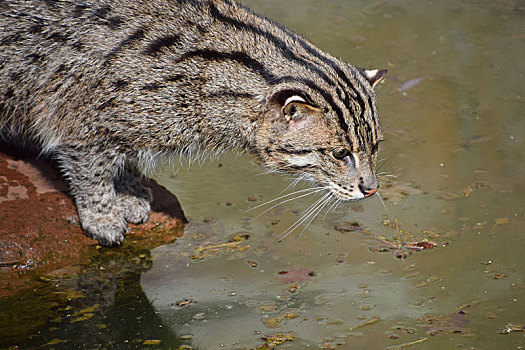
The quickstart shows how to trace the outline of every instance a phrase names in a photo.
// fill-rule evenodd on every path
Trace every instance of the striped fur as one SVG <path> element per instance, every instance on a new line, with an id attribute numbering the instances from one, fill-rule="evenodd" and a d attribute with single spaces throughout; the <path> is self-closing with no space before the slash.
<path id="1" fill-rule="evenodd" d="M 360 69 L 322 52 L 306 40 L 282 26 L 259 16 L 230 0 L 173 0 L 169 1 L 91 0 L 80 2 L 63 0 L 49 1 L 8 0 L 0 3 L 0 134 L 5 137 L 22 136 L 56 158 L 70 183 L 84 231 L 105 245 L 120 244 L 126 229 L 126 221 L 141 222 L 146 221 L 151 194 L 139 184 L 137 160 L 150 164 L 145 155 L 170 153 L 203 148 L 218 151 L 232 148 L 250 152 L 265 166 L 274 171 L 296 173 L 326 188 L 337 199 L 356 200 L 374 192 L 378 185 L 374 167 L 378 143 L 382 138 L 373 89 L 386 71 Z"/>

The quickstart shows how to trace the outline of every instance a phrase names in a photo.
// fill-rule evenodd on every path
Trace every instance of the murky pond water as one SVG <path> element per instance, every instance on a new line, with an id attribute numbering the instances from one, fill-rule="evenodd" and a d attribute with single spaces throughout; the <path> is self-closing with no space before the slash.
<path id="1" fill-rule="evenodd" d="M 190 169 L 167 169 L 157 172 L 156 179 L 178 196 L 191 223 L 187 225 L 183 239 L 151 251 L 152 266 L 136 277 L 126 297 L 119 298 L 122 311 L 105 323 L 109 329 L 120 324 L 134 329 L 130 335 L 111 338 L 113 347 L 137 346 L 175 348 L 184 343 L 198 349 L 242 349 L 278 343 L 279 334 L 284 342 L 280 347 L 290 349 L 314 348 L 515 349 L 525 347 L 525 233 L 525 83 L 525 4 L 521 1 L 354 1 L 244 0 L 255 11 L 296 29 L 322 48 L 354 64 L 374 68 L 389 68 L 388 78 L 378 90 L 380 114 L 386 138 L 380 149 L 382 179 L 381 190 L 386 209 L 377 197 L 322 212 L 308 227 L 300 226 L 281 242 L 277 239 L 320 197 L 306 196 L 272 208 L 276 201 L 255 209 L 250 209 L 292 191 L 289 178 L 266 174 L 246 156 L 229 154 Z M 91 348 L 105 342 L 81 336 L 82 328 L 56 326 L 66 339 L 69 331 Z M 131 336 L 161 341 L 132 343 Z M 511 334 L 499 334 L 506 327 Z"/>

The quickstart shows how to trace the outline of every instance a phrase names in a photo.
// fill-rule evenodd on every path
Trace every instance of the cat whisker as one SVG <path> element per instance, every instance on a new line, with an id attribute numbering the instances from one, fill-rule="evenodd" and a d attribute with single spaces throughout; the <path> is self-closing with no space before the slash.
<path id="1" fill-rule="evenodd" d="M 325 188 L 323 187 L 316 187 L 312 188 L 309 188 L 296 191 L 276 198 L 268 201 L 264 203 L 258 205 L 247 210 L 245 211 L 247 212 L 261 207 L 277 201 L 282 199 L 288 197 L 301 193 L 308 192 L 312 192 L 302 196 L 309 195 L 320 191 Z M 303 196 L 299 197 L 294 197 L 293 199 L 301 198 Z M 281 204 L 285 202 L 280 203 Z"/>
<path id="2" fill-rule="evenodd" d="M 269 169 L 267 170 L 262 172 L 255 175 L 256 176 L 258 177 L 259 176 L 265 175 L 278 173 L 279 172 L 271 169 Z"/>
<path id="3" fill-rule="evenodd" d="M 314 214 L 309 221 L 305 226 L 298 236 L 297 238 L 298 240 L 313 221 L 319 214 L 330 201 L 330 196 L 329 196 L 325 198 L 325 199 L 322 203 L 322 204 L 318 206 L 318 209 L 316 209 Z"/>
<path id="4" fill-rule="evenodd" d="M 303 215 L 293 224 L 286 230 L 282 233 L 280 239 L 279 237 L 278 242 L 280 242 L 285 238 L 299 226 L 306 218 L 310 216 L 314 209 L 326 196 L 326 195 L 319 199 L 311 205 L 305 210 Z"/>
<path id="5" fill-rule="evenodd" d="M 386 171 L 382 171 L 384 172 L 379 172 L 378 171 L 377 176 L 383 176 L 393 178 L 399 179 L 399 177 L 395 175 L 390 174 Z"/>
<path id="6" fill-rule="evenodd" d="M 265 210 L 255 217 L 258 217 L 264 214 L 274 208 L 283 204 L 300 198 L 314 194 L 322 191 L 324 189 L 318 189 L 320 190 L 313 191 L 299 196 L 295 197 L 279 202 L 276 204 Z"/>
<path id="7" fill-rule="evenodd" d="M 302 176 L 299 175 L 299 176 L 292 178 L 290 183 L 285 189 L 280 192 L 280 194 L 285 192 L 291 188 L 295 188 L 299 182 L 303 179 Z"/>
<path id="8" fill-rule="evenodd" d="M 322 197 L 312 204 L 298 220 L 286 230 L 282 233 L 280 239 L 279 237 L 278 242 L 280 242 L 285 238 L 312 215 L 317 212 L 317 211 L 319 207 L 320 206 L 324 207 L 324 201 L 332 194 L 328 193 Z"/>
<path id="9" fill-rule="evenodd" d="M 332 213 L 335 212 L 335 211 L 341 202 L 343 202 L 344 201 L 340 199 L 336 199 L 332 205 L 328 208 L 323 217 L 323 221 L 331 210 L 332 210 Z"/>
<path id="10" fill-rule="evenodd" d="M 377 163 L 382 163 L 377 165 L 377 171 L 381 170 L 383 166 L 390 162 L 389 161 L 393 159 L 393 157 L 397 154 L 399 154 L 399 152 L 397 152 L 393 154 L 386 158 L 382 158 L 382 159 L 377 161 Z"/>
<path id="11" fill-rule="evenodd" d="M 376 194 L 383 206 L 385 210 L 385 212 L 388 212 L 387 208 L 384 201 L 381 196 L 378 190 L 376 193 Z"/>

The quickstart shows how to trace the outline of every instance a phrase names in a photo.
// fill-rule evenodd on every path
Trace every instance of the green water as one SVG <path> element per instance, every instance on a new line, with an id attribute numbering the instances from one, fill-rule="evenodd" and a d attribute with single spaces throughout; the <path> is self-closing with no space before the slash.
<path id="1" fill-rule="evenodd" d="M 286 1 L 244 1 L 255 10 L 302 33 L 321 48 L 352 63 L 368 68 L 388 68 L 388 80 L 378 88 L 380 114 L 386 137 L 381 149 L 381 172 L 397 177 L 384 177 L 381 192 L 386 201 L 386 212 L 377 197 L 322 215 L 299 236 L 304 225 L 279 244 L 276 240 L 316 198 L 305 197 L 285 204 L 257 217 L 266 207 L 249 212 L 245 210 L 279 196 L 289 183 L 287 178 L 266 175 L 246 157 L 229 155 L 189 171 L 182 170 L 173 178 L 163 172 L 157 178 L 177 194 L 192 224 L 187 227 L 185 239 L 153 251 L 153 267 L 141 277 L 143 289 L 167 325 L 183 334 L 192 334 L 192 346 L 204 349 L 253 347 L 263 343 L 261 336 L 291 332 L 296 339 L 281 346 L 292 349 L 329 347 L 360 349 L 379 349 L 416 342 L 407 348 L 424 349 L 466 348 L 487 349 L 513 349 L 525 345 L 524 332 L 498 333 L 509 323 L 525 326 L 524 247 L 525 195 L 525 138 L 524 76 L 525 72 L 525 3 L 518 1 Z M 221 244 L 237 232 L 250 234 L 248 251 L 233 251 L 195 263 L 189 257 L 197 246 Z M 393 243 L 431 241 L 438 246 L 398 260 L 393 252 L 381 252 L 381 235 Z M 295 268 L 313 270 L 315 274 L 292 293 L 278 272 Z M 344 233 L 333 228 L 343 222 L 357 222 L 368 230 Z M 175 306 L 180 299 L 193 301 L 183 307 Z"/>
<path id="2" fill-rule="evenodd" d="M 388 78 L 378 89 L 378 106 L 386 139 L 380 150 L 382 181 L 380 191 L 385 200 L 386 210 L 377 196 L 323 213 L 304 230 L 304 224 L 281 242 L 276 241 L 317 198 L 310 196 L 291 201 L 260 215 L 269 206 L 248 210 L 281 195 L 291 179 L 267 174 L 247 156 L 232 154 L 189 168 L 161 169 L 153 177 L 177 195 L 190 222 L 182 239 L 151 251 L 152 265 L 115 279 L 113 299 L 92 321 L 72 323 L 66 318 L 74 312 L 55 308 L 49 319 L 12 338 L 11 344 L 41 345 L 56 337 L 67 341 L 47 348 L 177 348 L 183 343 L 198 349 L 251 349 L 265 343 L 264 337 L 288 333 L 295 339 L 278 346 L 284 349 L 395 349 L 522 349 L 525 345 L 525 332 L 499 333 L 509 324 L 525 327 L 525 199 L 525 59 L 525 3 L 521 1 L 414 1 L 244 0 L 255 11 L 293 28 L 323 49 L 351 63 L 371 69 L 388 68 Z M 394 244 L 429 241 L 437 246 L 400 259 L 393 250 L 387 251 L 385 240 Z M 43 297 L 37 292 L 12 297 L 13 306 Z M 74 306 L 76 311 L 102 301 L 96 298 L 90 303 Z M 285 271 L 301 281 L 287 284 Z M 340 231 L 343 225 L 354 227 L 354 232 Z M 232 239 L 241 234 L 250 238 L 242 241 Z M 216 251 L 202 251 L 205 246 L 216 246 Z M 70 303 L 46 298 L 45 303 Z M 81 284 L 87 291 L 95 283 Z M 143 344 L 148 338 L 161 341 Z"/>

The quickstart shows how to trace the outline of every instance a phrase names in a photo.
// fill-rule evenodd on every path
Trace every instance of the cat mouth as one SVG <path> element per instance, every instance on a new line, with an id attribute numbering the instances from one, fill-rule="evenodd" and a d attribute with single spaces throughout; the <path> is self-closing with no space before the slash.
<path id="1" fill-rule="evenodd" d="M 337 184 L 332 184 L 334 185 L 328 186 L 329 190 L 337 199 L 345 201 L 356 201 L 362 199 L 366 197 L 366 195 L 359 190 L 351 190 L 346 187 L 341 186 Z"/>

